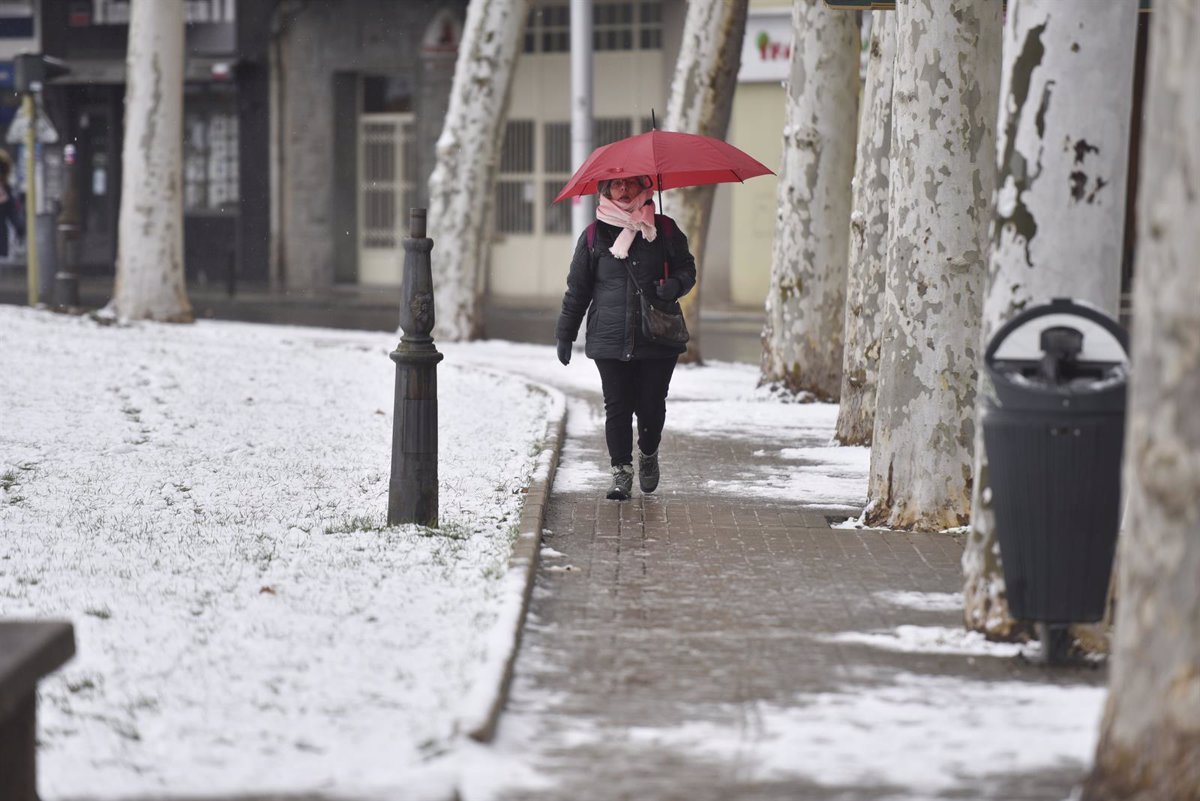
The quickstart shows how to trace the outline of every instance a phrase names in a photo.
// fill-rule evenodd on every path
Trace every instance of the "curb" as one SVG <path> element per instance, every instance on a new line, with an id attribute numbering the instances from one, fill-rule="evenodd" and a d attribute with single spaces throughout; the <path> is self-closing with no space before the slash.
<path id="1" fill-rule="evenodd" d="M 551 403 L 543 441 L 544 445 L 530 480 L 521 512 L 518 533 L 509 562 L 505 581 L 510 585 L 492 638 L 498 650 L 503 650 L 502 664 L 496 666 L 497 675 L 482 678 L 491 692 L 490 701 L 471 705 L 485 706 L 487 710 L 466 716 L 463 729 L 468 737 L 479 743 L 489 743 L 494 738 L 500 715 L 509 697 L 515 662 L 538 568 L 543 526 L 547 506 L 564 439 L 567 410 L 565 395 L 557 390 L 540 384 L 525 382 L 530 388 L 546 395 Z"/>

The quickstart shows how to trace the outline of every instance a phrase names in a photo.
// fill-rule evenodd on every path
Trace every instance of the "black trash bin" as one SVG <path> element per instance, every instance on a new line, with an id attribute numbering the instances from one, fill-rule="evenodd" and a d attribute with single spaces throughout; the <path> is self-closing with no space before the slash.
<path id="1" fill-rule="evenodd" d="M 1056 625 L 1100 620 L 1104 615 L 1120 518 L 1121 467 L 1128 368 L 1127 333 L 1111 318 L 1093 307 L 1062 298 L 1026 310 L 1001 327 L 988 344 L 984 362 L 996 394 L 985 401 L 982 426 L 989 465 L 989 482 L 1010 612 L 1014 618 Z"/>

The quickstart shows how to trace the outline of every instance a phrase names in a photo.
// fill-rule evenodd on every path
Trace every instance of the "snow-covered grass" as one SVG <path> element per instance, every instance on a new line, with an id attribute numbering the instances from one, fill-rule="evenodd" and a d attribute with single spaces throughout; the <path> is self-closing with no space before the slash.
<path id="1" fill-rule="evenodd" d="M 440 530 L 385 526 L 390 459 L 395 335 L 204 322 L 191 326 L 140 324 L 122 328 L 0 305 L 0 618 L 67 618 L 75 624 L 78 655 L 39 686 L 40 789 L 45 799 L 304 791 L 391 797 L 451 746 L 476 678 L 489 661 L 488 642 L 509 583 L 505 574 L 526 483 L 544 446 L 545 420 L 562 397 L 533 390 L 521 380 L 461 368 L 451 355 L 440 367 Z"/>

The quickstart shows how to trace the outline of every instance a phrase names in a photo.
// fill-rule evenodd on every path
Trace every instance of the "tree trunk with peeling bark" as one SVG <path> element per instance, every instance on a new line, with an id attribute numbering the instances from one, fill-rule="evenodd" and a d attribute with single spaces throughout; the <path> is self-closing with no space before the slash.
<path id="1" fill-rule="evenodd" d="M 836 401 L 841 388 L 847 258 L 857 121 L 859 69 L 859 35 L 854 15 L 827 7 L 822 0 L 798 0 L 793 5 L 794 42 L 787 93 L 782 166 L 779 181 L 771 281 L 766 302 L 761 382 L 780 386 L 792 394 L 808 393 L 822 401 Z"/>
<path id="2" fill-rule="evenodd" d="M 723 139 L 727 136 L 746 23 L 748 0 L 693 0 L 688 3 L 683 35 L 670 92 L 664 130 L 697 134 Z M 700 301 L 704 270 L 704 252 L 716 187 L 709 185 L 671 190 L 664 195 L 663 213 L 673 217 L 687 237 L 697 264 L 697 284 L 681 303 L 691 337 L 681 361 L 699 363 L 701 359 Z"/>
<path id="3" fill-rule="evenodd" d="M 878 13 L 873 16 L 859 130 L 853 185 L 846 295 L 844 350 L 838 420 L 835 438 L 843 445 L 869 445 L 873 434 L 877 371 L 880 349 L 883 295 L 885 291 L 889 188 L 889 159 L 892 131 L 891 104 L 896 39 L 894 14 Z"/>
<path id="4" fill-rule="evenodd" d="M 471 0 L 467 11 L 445 123 L 436 146 L 436 162 L 429 183 L 428 236 L 434 240 L 433 269 L 437 337 L 462 341 L 482 335 L 482 300 L 488 255 L 495 177 L 507 114 L 515 63 L 519 53 L 528 14 L 528 0 Z"/>
<path id="5" fill-rule="evenodd" d="M 1200 194 L 1200 99 L 1193 80 L 1200 68 L 1200 12 L 1193 0 L 1157 0 L 1153 11 L 1142 176 L 1139 197 L 1139 243 L 1133 300 L 1133 362 L 1125 459 L 1125 482 L 1129 496 L 1126 524 L 1119 547 L 1119 586 L 1109 695 L 1094 767 L 1083 794 L 1084 801 L 1199 801 L 1200 797 L 1200 541 L 1200 419 L 1194 411 L 1200 393 L 1200 225 Z"/>
<path id="6" fill-rule="evenodd" d="M 119 318 L 191 323 L 194 315 L 187 297 L 183 253 L 182 152 L 183 59 L 185 18 L 183 3 L 136 0 L 131 5 L 127 55 L 126 107 L 121 196 L 118 229 L 118 249 L 114 295 L 109 309 Z"/>
<path id="7" fill-rule="evenodd" d="M 1099 5 L 1089 0 L 1011 0 L 1005 30 L 995 211 L 992 226 L 992 251 L 985 299 L 980 354 L 998 327 L 1029 306 L 1066 296 L 1084 300 L 1116 317 L 1119 307 L 1137 16 L 1137 0 L 1113 0 Z M 1008 615 L 1004 581 L 996 541 L 981 426 L 982 402 L 976 414 L 975 471 L 971 526 L 963 559 L 966 626 L 996 639 L 1007 639 L 1023 633 Z M 980 396 L 991 392 L 988 380 L 981 374 Z"/>
<path id="8" fill-rule="evenodd" d="M 887 286 L 866 518 L 870 525 L 937 532 L 969 521 L 976 376 L 991 202 L 995 172 L 995 123 L 1000 79 L 1001 5 L 990 0 L 900 0 L 896 6 L 897 42 L 894 83 Z"/>

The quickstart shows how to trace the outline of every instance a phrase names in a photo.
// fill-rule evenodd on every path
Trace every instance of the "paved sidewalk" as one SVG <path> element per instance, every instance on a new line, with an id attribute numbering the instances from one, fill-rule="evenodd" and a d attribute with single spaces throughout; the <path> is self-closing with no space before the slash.
<path id="1" fill-rule="evenodd" d="M 655 800 L 722 801 L 758 799 L 1065 799 L 1085 768 L 1075 761 L 1008 775 L 993 775 L 972 748 L 972 737 L 988 738 L 986 713 L 970 735 L 972 706 L 999 682 L 1102 687 L 1104 670 L 1064 670 L 1052 673 L 1009 655 L 899 651 L 825 638 L 837 632 L 886 632 L 904 626 L 961 628 L 961 613 L 948 604 L 924 610 L 889 602 L 887 592 L 956 593 L 961 589 L 960 545 L 952 536 L 830 529 L 827 516 L 843 521 L 848 515 L 782 501 L 738 498 L 708 483 L 770 459 L 782 444 L 693 436 L 672 429 L 669 408 L 661 491 L 620 504 L 602 499 L 603 430 L 567 435 L 561 465 L 570 472 L 597 465 L 595 488 L 553 489 L 546 519 L 543 555 L 508 705 L 500 723 L 497 747 L 518 755 L 529 771 L 551 785 L 512 787 L 501 799 Z M 937 716 L 942 705 L 950 716 L 966 717 L 967 736 L 931 738 L 929 749 L 960 749 L 961 770 L 925 777 L 922 766 L 944 773 L 957 755 L 914 749 L 911 758 L 915 786 L 872 774 L 871 762 L 913 735 L 906 714 Z M 880 723 L 855 702 L 880 696 Z M 822 734 L 822 720 L 851 732 Z M 886 705 L 914 687 L 917 699 Z M 828 443 L 783 442 L 791 448 Z M 907 759 L 890 752 L 891 764 Z"/>

